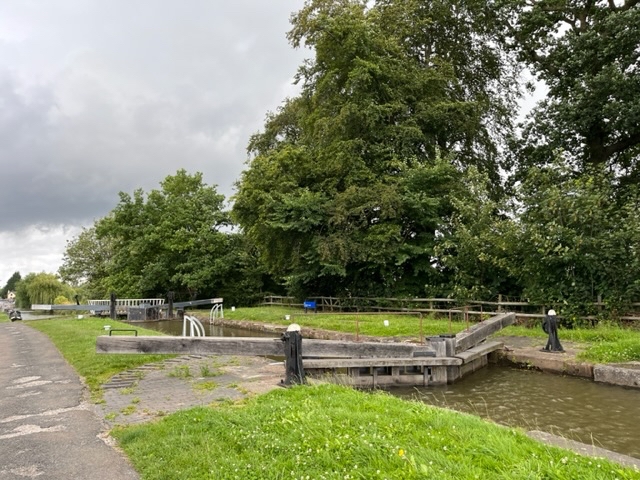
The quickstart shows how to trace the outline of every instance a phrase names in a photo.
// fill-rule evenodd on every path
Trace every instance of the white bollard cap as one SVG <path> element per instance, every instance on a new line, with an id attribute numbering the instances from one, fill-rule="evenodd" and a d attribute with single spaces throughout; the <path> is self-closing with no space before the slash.
<path id="1" fill-rule="evenodd" d="M 293 332 L 293 331 L 297 332 L 301 331 L 301 328 L 299 324 L 293 323 L 287 327 L 287 332 Z"/>
<path id="2" fill-rule="evenodd" d="M 555 316 L 556 314 L 556 313 L 554 309 L 550 309 L 548 312 L 548 315 L 551 316 Z"/>

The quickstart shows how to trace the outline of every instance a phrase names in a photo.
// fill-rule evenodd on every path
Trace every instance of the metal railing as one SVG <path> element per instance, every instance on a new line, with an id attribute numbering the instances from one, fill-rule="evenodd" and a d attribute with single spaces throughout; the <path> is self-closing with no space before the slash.
<path id="1" fill-rule="evenodd" d="M 214 304 L 210 312 L 209 319 L 209 324 L 213 324 L 217 318 L 224 318 L 223 304 L 221 303 L 219 304 Z"/>
<path id="2" fill-rule="evenodd" d="M 203 326 L 201 322 L 195 317 L 187 315 L 184 315 L 182 336 L 184 337 L 188 336 L 193 337 L 205 337 L 205 331 Z M 187 330 L 189 331 L 189 335 L 187 335 Z"/>

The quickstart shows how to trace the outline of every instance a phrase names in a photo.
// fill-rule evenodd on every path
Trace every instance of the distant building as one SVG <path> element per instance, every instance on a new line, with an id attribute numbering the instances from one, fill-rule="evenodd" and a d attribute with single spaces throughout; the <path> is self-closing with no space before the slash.
<path id="1" fill-rule="evenodd" d="M 7 294 L 7 300 L 14 301 L 15 301 L 15 292 L 11 291 L 10 290 Z"/>

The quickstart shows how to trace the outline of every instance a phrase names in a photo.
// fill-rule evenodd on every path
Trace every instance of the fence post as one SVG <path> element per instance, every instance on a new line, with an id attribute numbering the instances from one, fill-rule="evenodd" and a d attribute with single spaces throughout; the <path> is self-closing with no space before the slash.
<path id="1" fill-rule="evenodd" d="M 470 327 L 469 325 L 469 321 L 468 306 L 465 306 L 464 309 L 464 316 L 467 327 L 467 329 L 468 331 Z"/>
<path id="2" fill-rule="evenodd" d="M 117 319 L 116 318 L 116 296 L 114 292 L 113 291 L 110 295 L 110 318 L 113 320 Z"/>

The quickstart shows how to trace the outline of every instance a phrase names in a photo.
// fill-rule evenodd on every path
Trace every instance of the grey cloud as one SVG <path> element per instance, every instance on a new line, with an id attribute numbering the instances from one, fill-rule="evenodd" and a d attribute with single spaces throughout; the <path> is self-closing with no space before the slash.
<path id="1" fill-rule="evenodd" d="M 203 172 L 207 183 L 218 184 L 220 192 L 228 196 L 244 165 L 246 144 L 250 135 L 260 128 L 267 111 L 275 109 L 283 99 L 305 52 L 292 51 L 285 39 L 290 13 L 302 7 L 302 0 L 252 1 L 192 0 L 182 3 L 168 0 L 109 1 L 56 0 L 49 2 L 8 2 L 0 6 L 0 55 L 8 69 L 0 72 L 0 206 L 0 234 L 35 225 L 88 225 L 115 207 L 119 191 L 157 188 L 160 181 L 180 168 Z"/>

